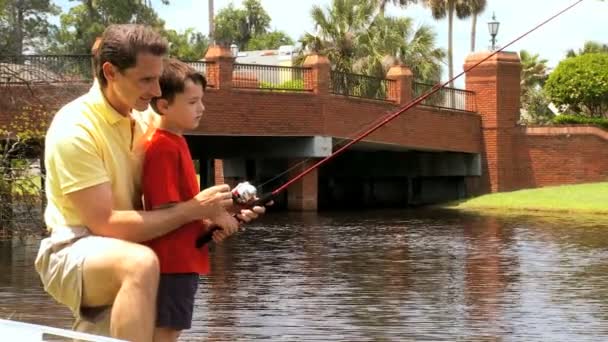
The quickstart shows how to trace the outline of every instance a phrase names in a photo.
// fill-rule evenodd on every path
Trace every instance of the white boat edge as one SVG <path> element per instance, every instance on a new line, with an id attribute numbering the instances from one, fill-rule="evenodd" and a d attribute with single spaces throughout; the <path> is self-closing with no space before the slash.
<path id="1" fill-rule="evenodd" d="M 70 330 L 46 326 L 9 320 L 0 319 L 0 336 L 2 341 L 37 342 L 44 341 L 43 337 L 46 335 L 75 339 L 83 341 L 96 342 L 126 342 L 125 340 L 121 340 L 108 337 L 74 331 Z"/>

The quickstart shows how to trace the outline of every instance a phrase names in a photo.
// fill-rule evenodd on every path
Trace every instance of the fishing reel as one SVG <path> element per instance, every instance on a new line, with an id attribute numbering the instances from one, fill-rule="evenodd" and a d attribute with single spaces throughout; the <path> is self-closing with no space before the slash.
<path id="1" fill-rule="evenodd" d="M 262 205 L 268 202 L 272 198 L 272 194 L 268 194 L 259 199 L 257 196 L 257 188 L 250 183 L 246 181 L 238 184 L 231 191 L 234 204 L 241 209 L 246 208 L 251 208 L 256 205 Z M 214 231 L 220 229 L 218 226 L 213 226 L 204 234 L 198 237 L 194 245 L 199 248 L 212 240 L 212 235 Z"/>
<path id="2" fill-rule="evenodd" d="M 238 184 L 233 188 L 232 192 L 232 196 L 234 203 L 238 205 L 245 206 L 252 203 L 256 200 L 257 196 L 257 188 L 248 182 L 246 181 Z"/>

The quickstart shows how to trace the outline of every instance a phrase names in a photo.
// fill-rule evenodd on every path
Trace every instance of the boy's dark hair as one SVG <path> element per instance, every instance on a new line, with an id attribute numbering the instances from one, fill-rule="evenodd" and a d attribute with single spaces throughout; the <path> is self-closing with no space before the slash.
<path id="1" fill-rule="evenodd" d="M 196 84 L 200 85 L 205 91 L 207 84 L 207 82 L 205 77 L 187 64 L 174 58 L 168 58 L 164 60 L 163 67 L 163 72 L 160 78 L 161 97 L 152 98 L 151 105 L 156 112 L 162 115 L 157 107 L 157 100 L 164 99 L 171 103 L 177 94 L 184 92 L 186 80 L 189 80 Z"/>
<path id="2" fill-rule="evenodd" d="M 149 26 L 133 24 L 115 24 L 107 27 L 102 36 L 97 49 L 94 54 L 95 73 L 102 87 L 107 86 L 107 81 L 103 73 L 102 67 L 105 62 L 109 62 L 118 68 L 121 72 L 131 67 L 135 66 L 138 53 L 149 53 L 156 56 L 163 56 L 167 54 L 168 48 L 168 43 L 159 33 Z"/>

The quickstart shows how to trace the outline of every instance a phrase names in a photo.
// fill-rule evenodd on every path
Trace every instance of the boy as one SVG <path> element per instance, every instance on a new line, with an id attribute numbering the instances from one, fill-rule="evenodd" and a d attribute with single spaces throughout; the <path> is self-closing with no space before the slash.
<path id="1" fill-rule="evenodd" d="M 146 210 L 154 210 L 169 206 L 190 198 L 199 192 L 199 187 L 191 157 L 183 132 L 197 127 L 204 111 L 202 100 L 207 79 L 186 64 L 174 59 L 167 59 L 164 63 L 160 84 L 162 96 L 152 99 L 151 106 L 160 116 L 158 128 L 147 138 L 143 168 L 142 189 Z M 195 247 L 195 239 L 206 231 L 209 222 L 205 222 L 201 220 L 189 223 L 165 235 L 145 243 L 154 250 L 158 257 L 161 271 L 157 301 L 157 314 L 154 341 L 176 341 L 182 330 L 191 328 L 194 298 L 198 285 L 199 275 L 209 274 L 209 259 L 207 245 L 199 249 Z M 213 240 L 218 242 L 235 232 L 219 230 L 214 233 Z M 235 220 L 227 210 L 224 215 L 214 219 L 214 223 L 223 226 L 219 221 Z"/>

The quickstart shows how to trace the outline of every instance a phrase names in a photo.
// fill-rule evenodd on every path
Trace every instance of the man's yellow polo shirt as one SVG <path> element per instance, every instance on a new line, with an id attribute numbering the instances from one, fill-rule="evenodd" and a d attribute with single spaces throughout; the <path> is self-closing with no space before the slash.
<path id="1" fill-rule="evenodd" d="M 141 147 L 143 127 L 139 121 L 119 114 L 107 101 L 96 81 L 88 93 L 66 105 L 55 115 L 47 133 L 45 143 L 46 188 L 48 204 L 45 213 L 45 221 L 49 230 L 59 227 L 72 226 L 81 226 L 82 222 L 73 205 L 66 196 L 67 194 L 107 182 L 111 183 L 113 206 L 113 210 L 132 210 L 141 208 L 140 176 L 143 153 Z"/>

